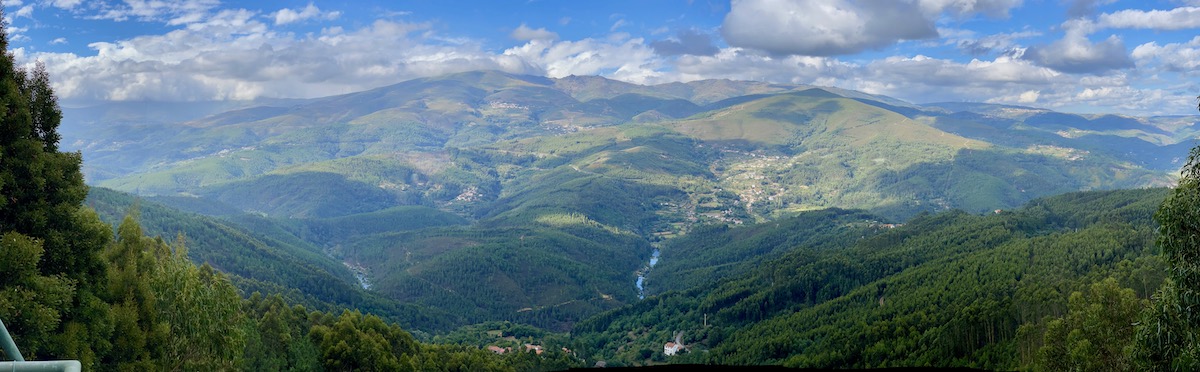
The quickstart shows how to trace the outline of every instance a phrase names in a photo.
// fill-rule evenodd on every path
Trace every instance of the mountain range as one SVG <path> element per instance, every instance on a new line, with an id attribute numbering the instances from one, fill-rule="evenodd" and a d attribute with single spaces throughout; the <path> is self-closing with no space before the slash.
<path id="1" fill-rule="evenodd" d="M 207 103 L 125 103 L 64 109 L 63 148 L 81 151 L 91 192 L 88 203 L 111 223 L 136 204 L 148 232 L 170 236 L 181 233 L 193 241 L 192 258 L 231 274 L 244 291 L 280 292 L 314 309 L 358 308 L 377 313 L 419 334 L 440 334 L 483 322 L 512 321 L 577 336 L 588 356 L 636 363 L 661 357 L 646 348 L 686 326 L 721 363 L 775 362 L 799 366 L 887 366 L 864 355 L 834 355 L 830 344 L 770 345 L 770 352 L 755 354 L 740 346 L 763 344 L 751 336 L 771 327 L 820 324 L 838 316 L 834 308 L 889 317 L 859 304 L 864 297 L 883 305 L 902 287 L 925 294 L 934 265 L 960 266 L 1017 255 L 1028 245 L 1103 234 L 1102 222 L 1128 230 L 1128 237 L 1109 236 L 1083 264 L 1121 273 L 1156 265 L 1147 258 L 1148 216 L 1132 217 L 1119 211 L 1147 212 L 1162 196 L 1161 189 L 1048 197 L 1079 191 L 1170 187 L 1199 129 L 1200 116 L 1144 117 L 1069 114 L 1028 107 L 974 103 L 914 104 L 883 96 L 827 87 L 718 80 L 643 86 L 592 76 L 549 78 L 480 71 L 413 80 L 362 92 L 314 99 Z M 1093 271 L 1079 269 L 1061 277 L 1055 263 L 1030 261 L 1028 276 L 1045 279 L 1059 296 L 1089 282 Z M 980 304 L 975 308 L 997 312 L 1007 333 L 968 345 L 1015 347 L 1015 328 L 1056 311 L 1048 310 L 1011 320 L 1009 307 Z M 989 349 L 943 349 L 920 357 L 985 360 Z M 995 236 L 953 237 L 972 229 L 994 230 Z M 1014 368 L 1010 361 L 973 366 Z M 946 321 L 968 324 L 974 317 L 950 317 Z M 836 337 L 813 330 L 812 340 Z M 1117 204 L 1112 216 L 1095 211 Z M 710 310 L 675 314 L 682 307 Z M 1123 259 L 1137 265 L 1114 270 Z M 709 316 L 723 328 L 707 329 Z M 784 271 L 804 274 L 785 281 Z M 903 324 L 926 325 L 933 317 Z M 676 325 L 647 324 L 649 318 Z"/>

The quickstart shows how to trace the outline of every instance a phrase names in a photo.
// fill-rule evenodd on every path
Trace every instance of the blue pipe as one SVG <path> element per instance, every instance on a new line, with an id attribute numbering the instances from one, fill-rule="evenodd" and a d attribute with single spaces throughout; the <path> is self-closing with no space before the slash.
<path id="1" fill-rule="evenodd" d="M 2 320 L 0 320 L 0 347 L 7 356 L 15 361 L 22 362 L 24 361 L 24 359 L 7 329 L 4 325 Z"/>

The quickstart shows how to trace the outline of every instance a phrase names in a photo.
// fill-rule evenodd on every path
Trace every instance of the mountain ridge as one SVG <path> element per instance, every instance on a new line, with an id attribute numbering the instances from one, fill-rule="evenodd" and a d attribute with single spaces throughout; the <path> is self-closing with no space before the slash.
<path id="1" fill-rule="evenodd" d="M 87 142 L 85 164 L 90 182 L 198 212 L 238 225 L 264 229 L 311 252 L 298 259 L 310 266 L 351 270 L 367 293 L 425 309 L 431 332 L 488 321 L 513 321 L 561 331 L 592 315 L 638 303 L 637 277 L 644 277 L 655 295 L 655 274 L 645 275 L 654 250 L 711 225 L 751 225 L 821 214 L 813 210 L 846 210 L 857 219 L 892 225 L 937 212 L 984 214 L 1012 210 L 1038 198 L 1075 191 L 1160 186 L 1172 183 L 1180 149 L 1193 127 L 1188 118 L 1129 120 L 1113 116 L 1092 127 L 1095 118 L 1069 114 L 1000 116 L 935 108 L 834 88 L 714 80 L 641 86 L 595 77 L 548 78 L 481 71 L 412 80 L 363 92 L 220 113 L 193 120 L 133 127 L 122 123 L 86 139 L 65 137 L 64 143 Z M 723 277 L 739 265 L 718 259 L 712 268 L 690 269 Z M 293 287 L 305 284 L 261 282 L 253 288 Z M 761 262 L 782 257 L 781 247 L 770 247 Z M 400 309 L 387 302 L 370 302 L 379 309 Z M 398 310 L 404 319 L 420 319 L 420 314 Z M 996 107 L 975 105 L 976 112 Z"/>

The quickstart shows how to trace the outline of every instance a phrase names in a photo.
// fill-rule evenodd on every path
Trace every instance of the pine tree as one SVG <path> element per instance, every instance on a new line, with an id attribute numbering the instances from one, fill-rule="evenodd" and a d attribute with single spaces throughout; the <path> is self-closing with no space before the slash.
<path id="1" fill-rule="evenodd" d="M 104 266 L 98 255 L 108 239 L 108 229 L 96 229 L 91 216 L 78 211 L 88 192 L 81 173 L 82 156 L 79 152 L 67 153 L 57 151 L 60 137 L 57 131 L 62 115 L 44 66 L 38 62 L 31 74 L 15 64 L 14 56 L 8 51 L 8 36 L 0 30 L 0 47 L 5 51 L 0 57 L 0 232 L 12 231 L 43 241 L 44 255 L 38 266 L 46 275 L 61 274 L 80 283 L 95 283 L 104 276 Z"/>
<path id="2" fill-rule="evenodd" d="M 111 239 L 111 231 L 95 213 L 80 207 L 87 193 L 81 170 L 82 157 L 80 153 L 63 153 L 58 150 L 59 135 L 57 131 L 62 116 L 45 67 L 39 63 L 31 73 L 18 66 L 12 53 L 8 52 L 8 38 L 0 21 L 0 118 L 0 232 L 6 239 L 6 252 L 36 258 L 36 272 L 10 276 L 11 280 L 0 283 L 0 290 L 13 294 L 25 292 L 34 301 L 23 304 L 17 296 L 0 304 L 0 316 L 13 325 L 14 335 L 31 356 L 41 358 L 73 358 L 89 364 L 107 348 L 107 340 L 112 331 L 108 307 L 99 297 L 107 269 L 99 254 Z M 38 303 L 37 317 L 15 315 Z M 46 326 L 52 326 L 48 334 L 41 331 Z"/>

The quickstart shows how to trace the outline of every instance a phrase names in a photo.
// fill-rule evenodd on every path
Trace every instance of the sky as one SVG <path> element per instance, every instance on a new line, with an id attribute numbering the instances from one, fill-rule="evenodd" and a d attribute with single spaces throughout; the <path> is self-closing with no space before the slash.
<path id="1" fill-rule="evenodd" d="M 1116 113 L 1132 115 L 1194 114 L 1200 89 L 1200 0 L 476 0 L 337 1 L 105 0 L 2 0 L 11 51 L 21 64 L 45 63 L 62 104 L 79 106 L 108 101 L 211 101 L 265 98 L 312 98 L 360 91 L 418 78 L 471 70 L 488 69 L 558 78 L 573 75 L 596 75 L 639 84 L 725 79 L 832 86 L 894 97 L 916 103 L 960 101 L 1023 105 L 1077 113 Z"/>

